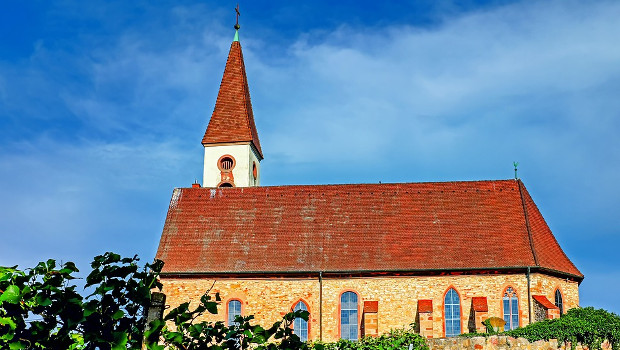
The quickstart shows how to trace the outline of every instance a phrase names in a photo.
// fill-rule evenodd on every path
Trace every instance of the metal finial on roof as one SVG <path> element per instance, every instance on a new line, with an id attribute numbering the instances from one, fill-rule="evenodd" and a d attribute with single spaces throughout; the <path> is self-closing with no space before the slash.
<path id="1" fill-rule="evenodd" d="M 238 21 L 240 14 L 239 8 L 239 4 L 238 3 L 235 9 L 234 9 L 236 13 L 236 23 L 234 26 L 235 30 L 235 35 L 233 41 L 239 41 L 239 36 L 238 31 L 240 28 L 239 21 Z"/>
<path id="2" fill-rule="evenodd" d="M 517 172 L 517 168 L 519 164 L 518 162 L 513 162 L 514 169 L 515 175 L 515 179 L 518 179 Z"/>
<path id="3" fill-rule="evenodd" d="M 234 27 L 237 31 L 240 27 L 238 20 L 239 16 L 240 16 L 239 5 L 238 3 L 235 9 L 236 15 L 236 23 Z"/>

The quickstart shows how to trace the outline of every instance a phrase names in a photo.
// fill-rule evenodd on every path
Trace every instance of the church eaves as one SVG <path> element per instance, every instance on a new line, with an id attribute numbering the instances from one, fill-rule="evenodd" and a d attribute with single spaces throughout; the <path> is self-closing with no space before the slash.
<path id="1" fill-rule="evenodd" d="M 244 143 L 248 142 L 253 145 L 260 157 L 264 158 L 262 152 L 255 124 L 241 46 L 237 34 L 231 45 L 214 110 L 202 141 L 204 146 L 227 143 Z"/>

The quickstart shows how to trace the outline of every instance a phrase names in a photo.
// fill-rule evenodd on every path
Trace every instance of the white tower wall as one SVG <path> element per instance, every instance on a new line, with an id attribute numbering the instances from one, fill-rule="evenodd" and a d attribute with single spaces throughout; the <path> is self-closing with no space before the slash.
<path id="1" fill-rule="evenodd" d="M 260 160 L 250 143 L 238 144 L 221 145 L 205 146 L 204 160 L 203 187 L 217 187 L 221 185 L 223 180 L 227 175 L 217 164 L 223 156 L 231 156 L 234 160 L 234 166 L 231 171 L 233 180 L 231 184 L 236 187 L 251 187 L 260 185 Z M 254 163 L 256 167 L 256 178 L 254 178 Z"/>

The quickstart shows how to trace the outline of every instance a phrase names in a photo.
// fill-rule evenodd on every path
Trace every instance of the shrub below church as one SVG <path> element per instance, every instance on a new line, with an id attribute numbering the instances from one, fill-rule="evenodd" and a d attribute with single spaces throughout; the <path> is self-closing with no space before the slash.
<path id="1" fill-rule="evenodd" d="M 575 308 L 570 310 L 564 315 L 558 319 L 546 320 L 534 323 L 524 327 L 513 330 L 498 333 L 492 331 L 492 327 L 486 321 L 487 329 L 487 333 L 471 333 L 460 335 L 464 337 L 486 336 L 495 335 L 503 335 L 517 338 L 521 337 L 526 339 L 531 342 L 542 340 L 556 339 L 561 343 L 571 344 L 574 349 L 577 344 L 587 345 L 589 349 L 601 349 L 601 344 L 607 339 L 614 350 L 620 350 L 620 316 L 602 309 L 596 309 L 592 307 L 586 307 L 584 308 Z"/>
<path id="2" fill-rule="evenodd" d="M 620 350 L 620 316 L 602 309 L 595 309 L 591 307 L 575 308 L 570 310 L 564 315 L 558 319 L 546 320 L 528 325 L 528 326 L 503 333 L 503 334 L 514 337 L 522 337 L 531 341 L 556 339 L 560 342 L 571 343 L 573 347 L 578 343 L 586 345 L 591 349 L 601 349 L 601 345 L 604 340 L 610 341 L 613 350 Z"/>
<path id="3" fill-rule="evenodd" d="M 423 350 L 428 349 L 425 339 L 411 329 L 396 329 L 377 337 L 365 337 L 357 341 L 342 340 L 332 343 L 314 343 L 312 347 L 316 350 L 373 350 L 377 349 L 390 350 L 394 350 L 401 349 L 406 350 L 410 349 L 417 350 Z"/>

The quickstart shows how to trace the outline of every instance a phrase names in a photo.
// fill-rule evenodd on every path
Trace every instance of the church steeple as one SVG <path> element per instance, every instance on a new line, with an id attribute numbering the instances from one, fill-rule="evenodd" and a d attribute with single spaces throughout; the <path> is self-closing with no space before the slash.
<path id="1" fill-rule="evenodd" d="M 251 142 L 263 159 L 257 131 L 254 120 L 253 113 L 241 46 L 239 41 L 233 41 L 229 53 L 214 110 L 202 141 L 202 145 L 211 145 L 220 143 L 241 142 Z"/>
<path id="2" fill-rule="evenodd" d="M 230 49 L 214 110 L 203 138 L 202 143 L 205 148 L 205 158 L 203 187 L 240 187 L 255 186 L 259 184 L 258 164 L 263 158 L 262 152 L 254 120 L 243 56 L 238 34 L 239 25 L 237 20 L 235 36 Z"/>

